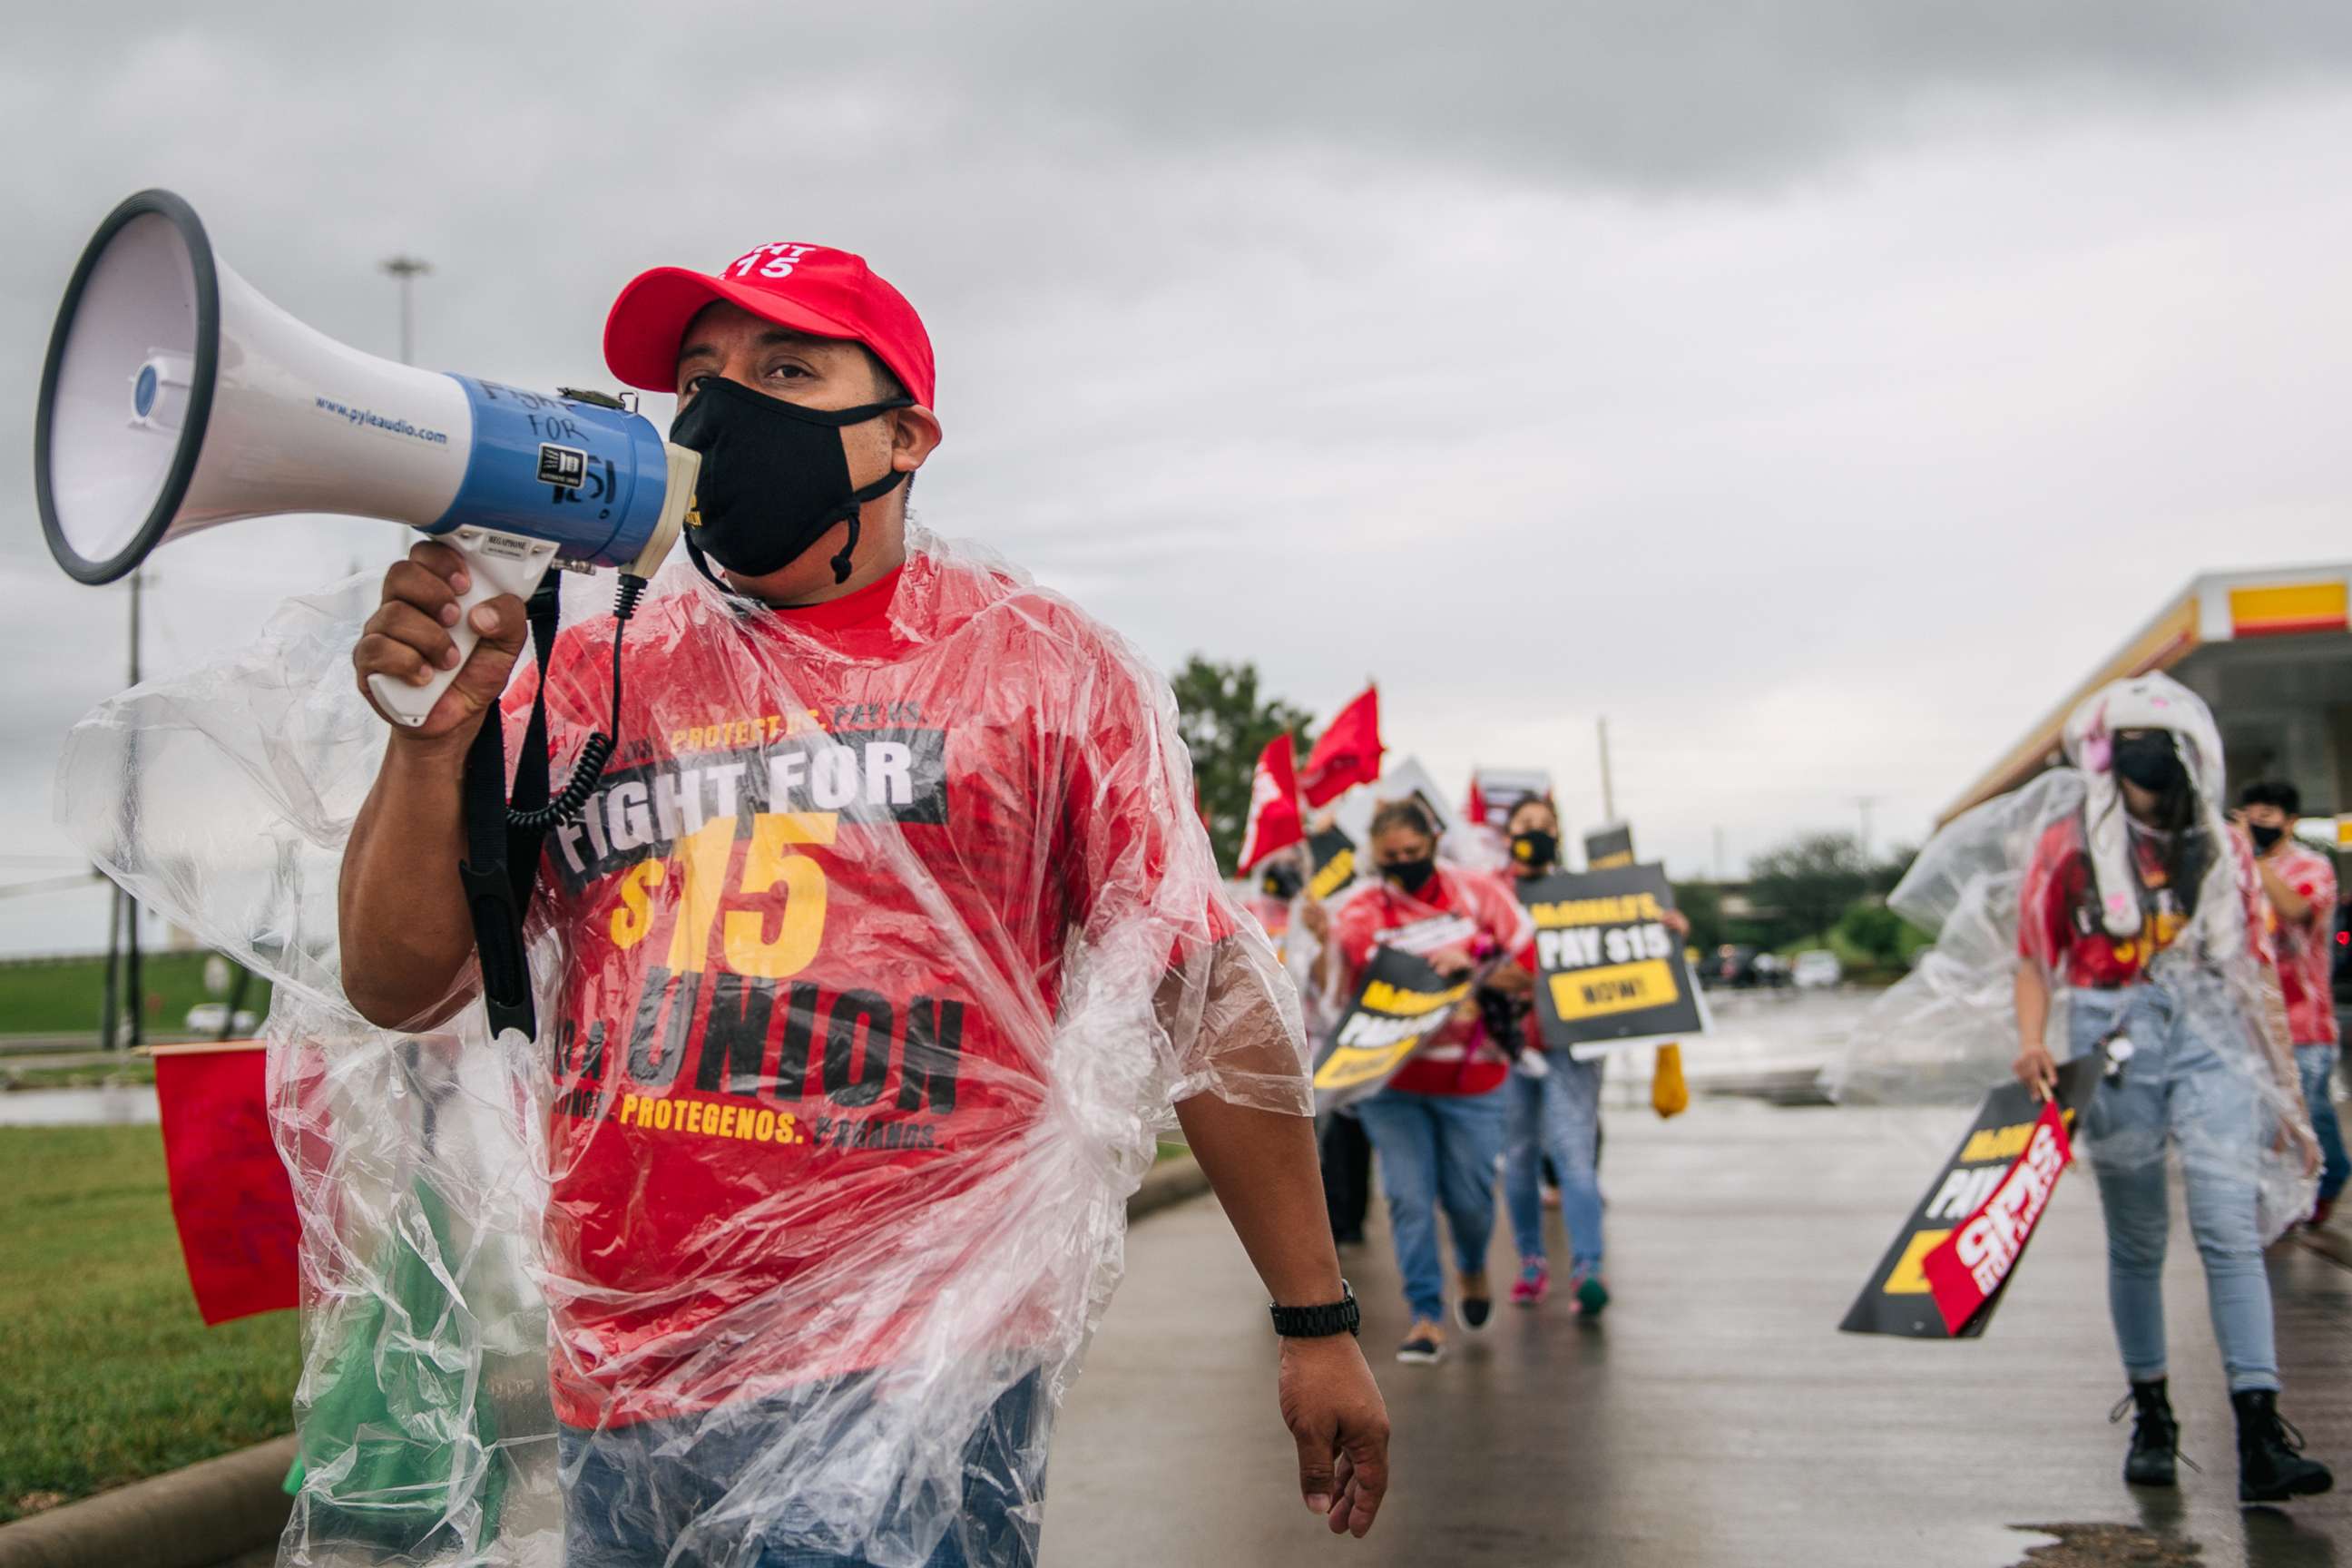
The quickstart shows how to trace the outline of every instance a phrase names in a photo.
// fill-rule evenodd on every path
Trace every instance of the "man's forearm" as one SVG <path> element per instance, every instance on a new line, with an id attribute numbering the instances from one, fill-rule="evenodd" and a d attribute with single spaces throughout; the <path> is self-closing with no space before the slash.
<path id="1" fill-rule="evenodd" d="M 2312 902 L 2276 872 L 2266 858 L 2256 858 L 2255 866 L 2266 895 L 2282 921 L 2287 924 L 2298 924 L 2310 917 Z"/>
<path id="2" fill-rule="evenodd" d="M 2014 996 L 2021 1047 L 2028 1048 L 2043 1045 L 2049 1007 L 2049 988 L 2039 969 L 2031 960 L 2020 962 L 2014 983 Z"/>
<path id="3" fill-rule="evenodd" d="M 472 933 L 457 868 L 463 853 L 462 803 L 463 752 L 395 741 L 389 747 L 373 787 L 356 819 L 342 866 L 339 892 L 341 964 L 346 994 L 364 1017 L 384 1027 L 397 1027 L 427 1020 L 445 1012 L 472 950 Z"/>
<path id="4" fill-rule="evenodd" d="M 1205 1092 L 1175 1107 L 1183 1132 L 1272 1299 L 1280 1305 L 1318 1305 L 1340 1300 L 1340 1273 L 1324 1200 L 1313 1118 L 1241 1106 Z"/>

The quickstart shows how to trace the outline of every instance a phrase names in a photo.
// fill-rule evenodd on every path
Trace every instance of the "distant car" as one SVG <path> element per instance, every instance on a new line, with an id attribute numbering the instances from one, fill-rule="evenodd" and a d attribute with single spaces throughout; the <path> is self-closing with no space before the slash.
<path id="1" fill-rule="evenodd" d="M 186 1031 L 193 1034 L 210 1036 L 218 1035 L 229 1019 L 227 1004 L 216 1001 L 199 1003 L 190 1009 L 184 1021 Z M 257 1016 L 251 1009 L 238 1009 L 230 1033 L 240 1036 L 251 1035 L 258 1023 Z"/>
<path id="2" fill-rule="evenodd" d="M 1843 967 L 1834 954 L 1827 950 L 1811 950 L 1797 953 L 1790 967 L 1790 978 L 1799 989 L 1833 988 L 1843 981 Z"/>
<path id="3" fill-rule="evenodd" d="M 1788 982 L 1787 965 L 1776 956 L 1747 944 L 1723 944 L 1700 970 L 1703 985 L 1738 988 L 1785 985 Z"/>

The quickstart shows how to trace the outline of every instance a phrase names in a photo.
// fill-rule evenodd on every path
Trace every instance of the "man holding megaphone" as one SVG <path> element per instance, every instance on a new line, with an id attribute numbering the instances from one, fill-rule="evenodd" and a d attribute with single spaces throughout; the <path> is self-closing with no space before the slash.
<path id="1" fill-rule="evenodd" d="M 466 754 L 494 713 L 516 746 L 539 696 L 558 763 L 607 727 L 620 748 L 577 814 L 551 829 L 537 913 L 564 955 L 552 1027 L 548 1268 L 571 1563 L 720 1561 L 1004 1563 L 1033 1561 L 1052 1406 L 1108 1282 L 1110 1142 L 1158 1086 L 1176 1113 L 1274 1300 L 1282 1394 L 1306 1501 L 1337 1531 L 1364 1534 L 1386 1489 L 1386 1423 L 1324 1219 L 1293 1004 L 1264 945 L 1226 908 L 1192 803 L 1166 687 L 1124 643 L 1066 603 L 908 528 L 907 490 L 940 440 L 929 339 L 910 304 L 853 254 L 777 243 L 709 274 L 661 268 L 625 288 L 606 324 L 606 360 L 624 383 L 680 397 L 671 441 L 702 458 L 685 539 L 709 583 L 654 593 L 628 627 L 617 711 L 604 679 L 610 619 L 567 630 L 544 666 L 506 689 L 527 635 L 521 599 L 480 593 L 467 558 L 431 540 L 392 568 L 353 658 L 363 693 L 447 683 L 421 722 L 395 722 L 341 875 L 342 983 L 362 1015 L 392 1029 L 446 1016 L 472 993 L 475 933 L 464 889 Z"/>

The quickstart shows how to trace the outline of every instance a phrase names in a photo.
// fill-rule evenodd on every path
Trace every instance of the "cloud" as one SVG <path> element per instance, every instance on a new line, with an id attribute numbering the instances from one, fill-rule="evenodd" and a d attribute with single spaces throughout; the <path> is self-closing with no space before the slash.
<path id="1" fill-rule="evenodd" d="M 13 235 L 0 273 L 0 426 L 30 430 L 33 374 L 72 258 L 113 200 L 152 183 L 190 195 L 227 261 L 302 320 L 374 353 L 396 343 L 387 254 L 421 253 L 420 358 L 527 384 L 604 384 L 597 328 L 619 282 L 646 264 L 721 260 L 770 237 L 822 238 L 863 249 L 919 303 L 940 345 L 946 440 L 917 498 L 930 525 L 1002 549 L 1171 663 L 1192 650 L 1258 660 L 1271 688 L 1326 713 L 1377 673 L 1397 742 L 1453 780 L 1475 761 L 1553 766 L 1596 816 L 1591 721 L 1611 717 L 1621 805 L 1681 868 L 1706 864 L 1720 823 L 1735 860 L 1796 826 L 1845 826 L 1872 794 L 1883 835 L 1907 836 L 2170 591 L 2200 568 L 2342 554 L 2341 356 L 2346 210 L 2316 197 L 2352 178 L 2352 11 L 2101 0 L 2056 9 L 1871 5 L 1098 6 L 1019 1 L 905 12 L 764 5 L 509 7 L 58 7 L 19 22 L 0 68 L 0 132 L 27 155 L 0 170 Z M 121 663 L 122 603 L 55 578 L 37 538 L 25 442 L 0 443 L 0 576 L 25 646 L 0 721 L 0 825 L 49 850 L 46 774 L 63 726 L 110 689 Z M 390 528 L 290 520 L 221 530 L 160 560 L 150 667 L 176 668 L 245 638 L 275 602 L 402 547 Z M 0 907 L 0 948 L 53 942 L 26 900 Z"/>

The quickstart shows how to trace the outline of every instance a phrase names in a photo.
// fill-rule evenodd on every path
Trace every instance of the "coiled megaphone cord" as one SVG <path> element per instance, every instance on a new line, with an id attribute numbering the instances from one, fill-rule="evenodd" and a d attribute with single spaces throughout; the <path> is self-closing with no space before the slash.
<path id="1" fill-rule="evenodd" d="M 508 809 L 509 826 L 525 831 L 539 831 L 559 826 L 577 816 L 597 785 L 615 747 L 623 694 L 622 658 L 624 632 L 647 584 L 647 579 L 624 572 L 620 576 L 614 612 L 615 623 L 612 653 L 612 690 L 609 731 L 593 731 L 583 742 L 564 786 L 545 806 L 529 810 Z M 543 668 L 541 677 L 543 688 L 548 674 Z"/>

